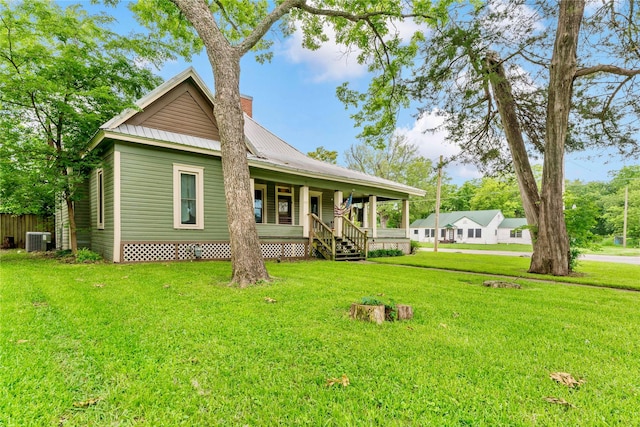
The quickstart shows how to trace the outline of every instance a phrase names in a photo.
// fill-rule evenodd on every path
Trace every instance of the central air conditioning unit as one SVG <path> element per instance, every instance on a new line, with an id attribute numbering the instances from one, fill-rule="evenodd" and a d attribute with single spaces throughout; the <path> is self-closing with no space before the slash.
<path id="1" fill-rule="evenodd" d="M 47 244 L 51 243 L 51 232 L 26 232 L 26 242 L 25 246 L 27 252 L 42 251 L 47 251 Z"/>

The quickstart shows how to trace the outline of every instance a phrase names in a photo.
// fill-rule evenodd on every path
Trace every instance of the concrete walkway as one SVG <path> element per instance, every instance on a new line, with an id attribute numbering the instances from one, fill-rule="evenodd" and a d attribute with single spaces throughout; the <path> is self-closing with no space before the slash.
<path id="1" fill-rule="evenodd" d="M 619 256 L 609 255 L 587 254 L 580 255 L 580 260 L 594 261 L 615 263 L 619 263 L 636 265 L 640 265 L 640 256 Z M 521 252 L 501 251 L 481 250 L 459 249 L 452 249 L 438 248 L 438 252 L 444 252 L 474 254 L 497 255 L 506 256 L 527 257 L 531 257 L 531 252 Z M 420 248 L 421 251 L 433 251 L 433 248 Z"/>

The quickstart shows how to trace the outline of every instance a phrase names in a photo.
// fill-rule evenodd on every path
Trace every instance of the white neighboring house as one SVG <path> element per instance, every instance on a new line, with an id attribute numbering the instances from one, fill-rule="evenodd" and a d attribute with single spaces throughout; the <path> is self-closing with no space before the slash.
<path id="1" fill-rule="evenodd" d="M 526 218 L 505 218 L 498 227 L 498 243 L 532 244 L 531 234 L 528 228 L 522 228 L 527 226 Z"/>
<path id="2" fill-rule="evenodd" d="M 440 213 L 439 222 L 440 233 L 439 241 L 462 243 L 487 244 L 506 243 L 518 243 L 531 244 L 531 238 L 528 230 L 518 228 L 526 225 L 526 218 L 505 218 L 500 210 L 481 210 L 479 211 L 459 211 Z M 410 238 L 415 241 L 422 242 L 433 242 L 435 238 L 435 214 L 431 214 L 426 218 L 414 221 L 410 226 Z"/>

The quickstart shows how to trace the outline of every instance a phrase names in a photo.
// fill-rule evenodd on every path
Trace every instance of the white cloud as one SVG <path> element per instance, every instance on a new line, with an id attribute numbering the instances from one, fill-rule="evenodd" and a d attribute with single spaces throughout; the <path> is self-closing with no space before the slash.
<path id="1" fill-rule="evenodd" d="M 531 7 L 525 4 L 516 4 L 508 0 L 499 0 L 490 2 L 489 9 L 493 12 L 505 16 L 499 21 L 490 20 L 483 25 L 490 25 L 487 29 L 490 33 L 500 29 L 503 33 L 504 37 L 515 43 L 523 40 L 531 35 L 525 30 L 529 28 L 535 32 L 541 32 L 545 31 L 546 27 L 540 14 Z"/>
<path id="2" fill-rule="evenodd" d="M 300 28 L 286 41 L 282 52 L 287 59 L 295 64 L 304 64 L 311 70 L 311 81 L 315 82 L 334 81 L 343 81 L 347 79 L 360 77 L 366 74 L 367 70 L 366 66 L 358 63 L 357 58 L 359 51 L 352 49 L 349 53 L 346 47 L 335 43 L 335 32 L 331 29 L 327 28 L 325 31 L 329 38 L 329 42 L 322 44 L 320 48 L 314 51 L 304 48 L 302 45 L 303 36 Z"/>
<path id="3" fill-rule="evenodd" d="M 397 133 L 407 137 L 407 142 L 417 146 L 419 151 L 420 155 L 437 163 L 441 154 L 445 158 L 454 156 L 460 152 L 460 147 L 445 141 L 447 134 L 445 130 L 431 131 L 441 126 L 444 123 L 445 117 L 438 114 L 434 111 L 428 113 L 424 113 L 409 127 L 401 127 L 397 129 Z M 475 166 L 471 165 L 452 163 L 446 167 L 447 174 L 457 183 L 471 179 L 478 178 L 482 176 Z"/>
<path id="4" fill-rule="evenodd" d="M 404 20 L 393 20 L 391 23 L 391 27 L 395 29 L 398 35 L 404 40 L 408 40 L 418 31 L 425 30 L 424 25 L 418 24 L 412 19 L 406 19 Z"/>
<path id="5" fill-rule="evenodd" d="M 359 78 L 367 73 L 367 66 L 359 63 L 357 58 L 362 51 L 356 47 L 348 47 L 335 42 L 336 35 L 334 29 L 325 24 L 323 32 L 330 39 L 321 45 L 318 50 L 310 50 L 302 47 L 303 35 L 299 27 L 290 38 L 286 40 L 280 53 L 286 57 L 289 61 L 295 64 L 305 64 L 311 71 L 311 82 L 337 81 L 341 82 L 348 79 Z M 408 40 L 417 31 L 421 29 L 420 25 L 411 20 L 395 20 L 390 23 L 390 31 L 394 34 L 398 34 L 402 38 Z M 384 37 L 388 39 L 392 37 Z"/>

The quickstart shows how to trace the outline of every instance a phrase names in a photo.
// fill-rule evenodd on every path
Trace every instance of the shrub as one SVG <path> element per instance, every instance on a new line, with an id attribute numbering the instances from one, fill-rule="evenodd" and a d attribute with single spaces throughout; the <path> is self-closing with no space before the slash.
<path id="1" fill-rule="evenodd" d="M 415 254 L 418 250 L 420 247 L 420 245 L 418 241 L 411 240 L 410 243 L 411 250 L 411 254 Z"/>
<path id="2" fill-rule="evenodd" d="M 76 257 L 76 262 L 81 263 L 86 263 L 97 262 L 103 260 L 101 255 L 86 248 L 83 248 L 78 250 Z"/>
<path id="3" fill-rule="evenodd" d="M 72 255 L 72 251 L 69 249 L 65 249 L 67 250 L 57 250 L 55 253 L 55 257 L 58 258 L 63 258 L 68 257 Z"/>
<path id="4" fill-rule="evenodd" d="M 404 254 L 401 250 L 397 249 L 379 249 L 377 250 L 369 251 L 368 256 L 370 258 L 386 257 L 403 256 Z"/>
<path id="5" fill-rule="evenodd" d="M 579 258 L 582 253 L 582 252 L 581 248 L 574 246 L 570 246 L 569 255 L 569 269 L 571 272 L 575 271 L 575 270 L 579 263 Z"/>

